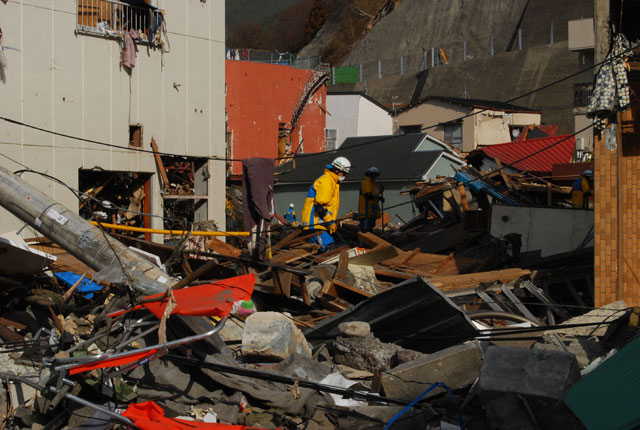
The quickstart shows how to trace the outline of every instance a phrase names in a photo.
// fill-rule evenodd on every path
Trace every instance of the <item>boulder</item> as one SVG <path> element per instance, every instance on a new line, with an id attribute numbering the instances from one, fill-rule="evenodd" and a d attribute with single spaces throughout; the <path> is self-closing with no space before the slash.
<path id="1" fill-rule="evenodd" d="M 241 351 L 243 356 L 246 360 L 260 362 L 279 362 L 295 352 L 308 356 L 312 355 L 311 349 L 302 333 L 295 325 L 292 319 L 280 313 L 274 312 L 256 312 L 248 317 L 245 322 Z"/>

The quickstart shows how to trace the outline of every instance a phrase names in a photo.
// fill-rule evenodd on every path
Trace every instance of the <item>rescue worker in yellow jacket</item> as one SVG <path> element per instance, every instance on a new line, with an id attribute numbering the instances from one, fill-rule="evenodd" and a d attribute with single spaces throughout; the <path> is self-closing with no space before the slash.
<path id="1" fill-rule="evenodd" d="M 585 208 L 589 208 L 588 195 L 593 194 L 592 186 L 590 182 L 593 176 L 593 170 L 585 170 L 581 176 L 574 181 L 571 194 L 572 198 L 572 206 L 575 208 Z"/>
<path id="2" fill-rule="evenodd" d="M 382 187 L 376 187 L 375 180 L 381 174 L 377 167 L 372 166 L 368 168 L 365 174 L 365 178 L 361 183 L 359 196 L 358 213 L 357 217 L 360 219 L 360 231 L 365 232 L 370 232 L 375 225 L 376 219 L 380 218 L 381 214 L 380 209 L 380 203 L 384 202 L 383 191 Z"/>
<path id="3" fill-rule="evenodd" d="M 304 230 L 323 230 L 322 234 L 316 236 L 311 239 L 312 242 L 321 246 L 320 251 L 324 253 L 334 242 L 332 235 L 337 229 L 336 221 L 339 208 L 339 184 L 346 176 L 350 172 L 351 164 L 349 160 L 344 157 L 337 157 L 332 163 L 325 166 L 324 174 L 313 183 L 309 189 L 302 212 L 302 220 Z"/>

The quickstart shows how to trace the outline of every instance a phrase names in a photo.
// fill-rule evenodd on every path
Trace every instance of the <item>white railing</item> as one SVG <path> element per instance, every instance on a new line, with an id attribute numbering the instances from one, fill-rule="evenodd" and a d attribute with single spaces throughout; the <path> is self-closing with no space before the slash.
<path id="1" fill-rule="evenodd" d="M 152 34 L 161 21 L 160 10 L 145 6 L 134 5 L 114 0 L 76 0 L 77 6 L 77 15 L 76 32 L 97 35 L 116 37 L 121 37 L 130 29 L 136 30 L 143 41 L 148 41 L 150 30 Z"/>

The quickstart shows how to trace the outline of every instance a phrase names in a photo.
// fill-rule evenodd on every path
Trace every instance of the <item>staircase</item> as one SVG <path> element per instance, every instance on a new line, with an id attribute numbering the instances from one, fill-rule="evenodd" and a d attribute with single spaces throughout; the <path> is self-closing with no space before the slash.
<path id="1" fill-rule="evenodd" d="M 288 136 L 296 129 L 298 121 L 302 115 L 307 103 L 310 98 L 330 77 L 330 66 L 326 63 L 322 63 L 315 68 L 304 87 L 298 100 L 293 110 L 291 121 L 291 127 L 285 131 Z"/>

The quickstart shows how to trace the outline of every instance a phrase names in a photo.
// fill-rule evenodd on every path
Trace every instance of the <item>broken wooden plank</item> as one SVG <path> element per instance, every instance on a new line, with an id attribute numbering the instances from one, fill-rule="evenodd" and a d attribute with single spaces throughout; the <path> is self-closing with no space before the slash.
<path id="1" fill-rule="evenodd" d="M 358 232 L 358 238 L 360 242 L 370 247 L 374 250 L 388 246 L 392 246 L 392 244 L 388 242 L 374 234 L 369 232 Z"/>
<path id="2" fill-rule="evenodd" d="M 446 266 L 451 262 L 453 261 L 454 254 L 453 252 L 449 254 L 436 269 L 433 273 L 435 275 L 436 275 L 440 274 L 445 267 Z"/>
<path id="3" fill-rule="evenodd" d="M 346 279 L 346 275 L 348 270 L 349 261 L 348 250 L 344 248 L 341 252 L 334 278 L 336 280 L 340 280 L 342 281 Z"/>
<path id="4" fill-rule="evenodd" d="M 274 284 L 277 290 L 287 297 L 290 297 L 292 273 L 291 272 L 281 271 L 277 269 L 273 269 L 273 274 Z"/>
<path id="5" fill-rule="evenodd" d="M 453 291 L 468 288 L 473 288 L 482 283 L 490 283 L 495 282 L 506 283 L 515 281 L 523 277 L 531 274 L 530 270 L 515 268 L 484 272 L 465 274 L 461 275 L 441 276 L 428 274 L 424 276 L 433 283 L 440 284 L 439 290 L 444 291 Z"/>
<path id="6" fill-rule="evenodd" d="M 273 250 L 275 251 L 285 247 L 294 240 L 302 233 L 302 229 L 297 229 L 290 233 L 278 242 L 273 246 Z"/>
<path id="7" fill-rule="evenodd" d="M 286 264 L 302 259 L 312 254 L 309 251 L 302 249 L 298 249 L 294 250 L 287 250 L 286 252 L 282 252 L 272 258 L 270 262 L 274 263 Z"/>
<path id="8" fill-rule="evenodd" d="M 233 246 L 214 237 L 211 237 L 206 244 L 207 249 L 220 254 L 229 256 L 238 257 L 242 254 L 242 250 L 239 249 Z"/>
<path id="9" fill-rule="evenodd" d="M 161 157 L 159 153 L 158 147 L 156 142 L 153 137 L 151 140 L 151 147 L 154 153 L 157 168 L 160 173 L 162 181 L 163 182 L 162 187 L 163 191 L 168 191 L 169 183 L 170 183 Z"/>

